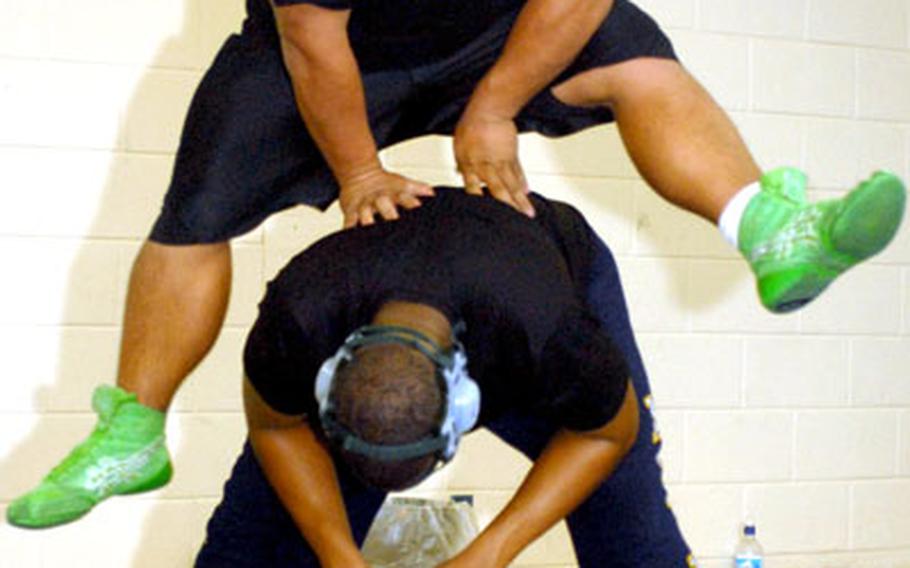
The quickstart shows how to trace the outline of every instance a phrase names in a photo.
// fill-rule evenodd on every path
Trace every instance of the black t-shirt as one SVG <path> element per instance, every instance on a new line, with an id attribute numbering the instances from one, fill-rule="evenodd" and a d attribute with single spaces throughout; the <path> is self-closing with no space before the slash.
<path id="1" fill-rule="evenodd" d="M 490 198 L 470 196 L 460 190 L 439 188 L 436 197 L 424 200 L 420 208 L 402 212 L 401 220 L 343 231 L 326 237 L 292 259 L 269 286 L 245 348 L 245 368 L 250 381 L 266 402 L 280 412 L 316 415 L 317 407 L 313 392 L 315 376 L 322 362 L 333 354 L 351 331 L 368 323 L 383 303 L 394 299 L 424 303 L 440 309 L 453 323 L 463 321 L 466 327 L 460 337 L 466 349 L 470 374 L 477 381 L 482 393 L 481 423 L 515 407 L 551 418 L 565 427 L 581 430 L 602 426 L 617 413 L 626 389 L 628 371 L 622 354 L 584 307 L 572 277 L 587 252 L 576 250 L 590 242 L 583 219 L 571 207 L 534 198 L 538 215 L 534 221 Z"/>
<path id="2" fill-rule="evenodd" d="M 436 60 L 451 54 L 474 39 L 504 16 L 516 13 L 527 0 L 274 0 L 275 5 L 311 4 L 332 9 L 351 10 L 348 32 L 354 50 L 361 65 L 369 69 L 380 67 L 380 59 L 396 66 L 414 66 Z M 254 0 L 263 5 L 268 5 L 268 0 Z"/>

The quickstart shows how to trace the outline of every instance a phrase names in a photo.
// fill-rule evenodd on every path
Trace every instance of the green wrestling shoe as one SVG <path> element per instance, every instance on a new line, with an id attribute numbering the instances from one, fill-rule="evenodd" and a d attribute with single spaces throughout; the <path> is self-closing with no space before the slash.
<path id="1" fill-rule="evenodd" d="M 905 209 L 906 191 L 900 179 L 888 172 L 878 172 L 842 198 L 809 204 L 805 196 L 806 178 L 802 172 L 791 168 L 782 168 L 766 173 L 761 180 L 761 192 L 750 201 L 743 216 L 739 231 L 739 247 L 757 277 L 759 294 L 763 305 L 772 312 L 783 313 L 795 310 L 812 301 L 836 278 L 851 267 L 881 251 L 891 241 L 898 229 Z"/>
<path id="2" fill-rule="evenodd" d="M 112 495 L 134 493 L 151 490 L 165 485 L 171 479 L 172 469 L 165 442 L 164 427 L 164 413 L 139 404 L 135 395 L 112 386 L 100 386 L 94 392 L 92 405 L 98 416 L 98 422 L 93 432 L 44 478 L 37 488 L 12 502 L 7 509 L 7 520 L 14 525 L 30 528 L 50 527 L 75 520 L 87 513 L 99 502 Z"/>

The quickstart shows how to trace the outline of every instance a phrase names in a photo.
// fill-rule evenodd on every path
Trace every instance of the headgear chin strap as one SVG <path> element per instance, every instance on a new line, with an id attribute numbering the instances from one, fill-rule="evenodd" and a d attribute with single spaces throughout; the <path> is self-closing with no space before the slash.
<path id="1" fill-rule="evenodd" d="M 480 408 L 480 389 L 468 374 L 466 357 L 463 346 L 453 337 L 453 348 L 445 353 L 432 339 L 421 333 L 408 327 L 368 325 L 357 329 L 348 337 L 336 353 L 322 364 L 315 381 L 315 396 L 319 406 L 319 416 L 326 435 L 344 450 L 381 461 L 400 461 L 433 454 L 447 463 L 454 456 L 461 436 L 472 428 L 478 420 Z M 412 443 L 395 445 L 385 445 L 366 442 L 337 422 L 331 397 L 333 383 L 339 366 L 353 358 L 354 351 L 358 348 L 381 343 L 398 343 L 417 349 L 434 363 L 438 383 L 445 396 L 445 414 L 434 434 Z"/>

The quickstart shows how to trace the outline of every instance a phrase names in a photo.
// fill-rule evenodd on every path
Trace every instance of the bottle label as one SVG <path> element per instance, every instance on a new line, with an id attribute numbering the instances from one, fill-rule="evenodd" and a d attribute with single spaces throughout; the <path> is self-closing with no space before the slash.
<path id="1" fill-rule="evenodd" d="M 763 568 L 763 561 L 761 557 L 749 555 L 747 556 L 737 556 L 735 559 L 735 568 Z"/>

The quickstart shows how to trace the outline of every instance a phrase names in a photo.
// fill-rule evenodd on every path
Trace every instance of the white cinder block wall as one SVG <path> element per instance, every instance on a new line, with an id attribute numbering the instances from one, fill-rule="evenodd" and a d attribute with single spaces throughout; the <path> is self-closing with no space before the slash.
<path id="1" fill-rule="evenodd" d="M 681 525 L 704 568 L 728 567 L 739 521 L 748 515 L 756 519 L 773 568 L 910 567 L 910 228 L 905 228 L 889 251 L 843 278 L 826 296 L 799 314 L 773 318 L 758 307 L 747 268 L 707 225 L 662 203 L 639 180 L 612 128 L 600 128 L 555 143 L 523 138 L 522 155 L 534 189 L 580 207 L 620 258 L 631 311 L 651 377 L 664 439 L 665 478 Z M 0 361 L 0 508 L 32 485 L 90 429 L 95 419 L 88 406 L 91 388 L 114 377 L 123 297 L 130 264 L 156 213 L 170 170 L 179 130 L 193 88 L 225 35 L 238 27 L 244 11 L 241 0 L 0 1 L 0 186 L 7 201 L 0 211 Z M 732 115 L 764 167 L 795 164 L 809 170 L 814 198 L 830 197 L 881 166 L 910 178 L 910 0 L 640 0 L 669 31 L 684 61 Z M 236 279 L 228 320 L 215 350 L 180 394 L 168 424 L 177 470 L 173 484 L 159 493 L 112 500 L 78 523 L 50 531 L 26 532 L 0 524 L 0 566 L 187 567 L 203 537 L 205 525 L 244 433 L 239 401 L 240 349 L 265 281 L 298 249 L 339 225 L 339 215 L 295 210 L 275 218 L 234 246 Z M 424 495 L 475 493 L 480 519 L 486 522 L 507 499 L 528 464 L 482 431 L 468 439 L 458 460 L 415 492 Z M 388 165 L 435 182 L 455 181 L 448 142 L 430 138 L 385 153 Z M 561 526 L 533 546 L 517 563 L 522 566 L 574 566 L 571 547 Z"/>

